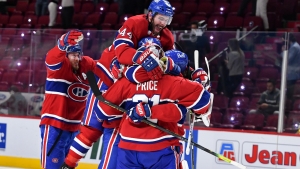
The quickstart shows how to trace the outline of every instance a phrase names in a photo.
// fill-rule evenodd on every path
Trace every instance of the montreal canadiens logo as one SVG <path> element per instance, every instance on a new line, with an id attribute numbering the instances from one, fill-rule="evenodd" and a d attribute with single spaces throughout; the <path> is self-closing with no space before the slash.
<path id="1" fill-rule="evenodd" d="M 82 102 L 86 100 L 89 88 L 89 86 L 81 83 L 74 83 L 69 86 L 67 91 L 70 98 L 75 101 Z"/>

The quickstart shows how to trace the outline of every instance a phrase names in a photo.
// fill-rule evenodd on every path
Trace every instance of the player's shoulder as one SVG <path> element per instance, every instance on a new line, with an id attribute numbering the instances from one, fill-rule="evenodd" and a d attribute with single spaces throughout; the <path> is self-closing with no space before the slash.
<path id="1" fill-rule="evenodd" d="M 162 32 L 164 34 L 168 36 L 168 37 L 171 36 L 173 37 L 173 35 L 171 31 L 167 28 L 167 27 L 163 29 Z"/>
<path id="2" fill-rule="evenodd" d="M 89 56 L 82 56 L 81 63 L 84 64 L 93 62 L 97 62 L 94 60 Z"/>

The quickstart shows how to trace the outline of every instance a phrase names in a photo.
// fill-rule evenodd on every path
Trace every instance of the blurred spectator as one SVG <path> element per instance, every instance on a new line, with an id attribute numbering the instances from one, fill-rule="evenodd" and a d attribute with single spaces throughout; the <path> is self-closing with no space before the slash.
<path id="1" fill-rule="evenodd" d="M 275 113 L 278 113 L 279 109 L 280 92 L 281 91 L 274 86 L 276 86 L 275 81 L 271 80 L 270 79 L 267 83 L 267 90 L 262 93 L 259 100 L 258 101 L 258 109 L 256 110 L 250 110 L 249 113 L 262 113 L 266 119 L 268 115 L 271 115 Z"/>
<path id="2" fill-rule="evenodd" d="M 204 22 L 199 22 L 195 21 L 191 23 L 191 32 L 186 34 L 184 33 L 180 35 L 179 45 L 183 47 L 185 53 L 187 54 L 192 65 L 194 65 L 194 51 L 197 50 L 199 51 L 199 66 L 201 66 L 204 61 L 204 57 L 211 51 L 210 47 L 209 38 L 205 35 L 206 25 Z"/>
<path id="3" fill-rule="evenodd" d="M 292 98 L 296 81 L 300 79 L 300 47 L 298 43 L 297 44 L 296 39 L 293 34 L 289 33 L 288 44 L 289 48 L 288 50 L 287 77 L 287 96 L 288 98 Z M 283 46 L 282 49 L 283 50 L 287 47 Z M 283 57 L 283 53 L 282 52 L 281 57 Z M 284 39 L 283 39 L 284 41 L 286 40 Z"/>
<path id="4" fill-rule="evenodd" d="M 0 105 L 0 107 L 9 109 L 8 110 L 8 115 L 16 115 L 25 116 L 27 111 L 27 102 L 24 96 L 20 93 L 18 88 L 15 86 L 11 86 L 10 90 L 9 90 L 11 95 L 9 99 Z"/>
<path id="5" fill-rule="evenodd" d="M 261 17 L 263 21 L 264 27 L 264 28 L 267 32 L 269 30 L 269 26 L 267 14 L 267 6 L 268 0 L 257 0 L 256 7 L 256 16 Z"/>
<path id="6" fill-rule="evenodd" d="M 0 0 L 0 13 L 3 15 L 7 14 L 6 13 L 6 1 L 8 0 Z"/>
<path id="7" fill-rule="evenodd" d="M 48 0 L 37 0 L 35 6 L 35 11 L 37 16 L 47 15 L 46 14 L 47 7 L 48 3 Z"/>
<path id="8" fill-rule="evenodd" d="M 51 27 L 53 27 L 55 24 L 55 22 L 57 14 L 58 0 L 50 0 L 49 5 L 48 3 L 49 17 L 49 22 L 48 26 Z"/>
<path id="9" fill-rule="evenodd" d="M 256 12 L 255 13 L 256 9 L 256 0 L 241 0 L 241 2 L 237 15 L 243 17 L 245 14 L 245 12 L 250 1 L 251 1 L 252 5 L 252 16 L 255 16 Z"/>
<path id="10" fill-rule="evenodd" d="M 72 20 L 74 12 L 74 0 L 62 0 L 62 5 L 61 3 L 62 8 L 61 15 L 62 21 L 62 25 L 63 29 L 67 29 L 71 27 L 72 25 Z"/>
<path id="11" fill-rule="evenodd" d="M 227 94 L 230 99 L 236 89 L 240 84 L 242 81 L 243 76 L 244 72 L 244 67 L 245 57 L 244 53 L 240 48 L 239 43 L 237 39 L 230 39 L 228 42 L 229 50 L 230 50 L 225 61 L 226 64 L 229 71 L 228 81 L 227 88 Z"/>

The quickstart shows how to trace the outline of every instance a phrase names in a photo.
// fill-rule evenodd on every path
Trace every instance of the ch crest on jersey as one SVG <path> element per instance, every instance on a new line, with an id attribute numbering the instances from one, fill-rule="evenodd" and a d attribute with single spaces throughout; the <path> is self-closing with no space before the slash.
<path id="1" fill-rule="evenodd" d="M 87 99 L 88 91 L 90 87 L 87 85 L 80 83 L 75 83 L 71 84 L 68 88 L 67 93 L 70 98 L 75 101 L 82 102 L 86 100 Z"/>

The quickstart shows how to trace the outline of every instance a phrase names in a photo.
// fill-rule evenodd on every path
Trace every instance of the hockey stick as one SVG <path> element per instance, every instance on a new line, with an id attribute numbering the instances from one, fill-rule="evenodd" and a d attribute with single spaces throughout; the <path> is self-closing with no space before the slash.
<path id="1" fill-rule="evenodd" d="M 189 133 L 188 140 L 186 148 L 186 155 L 189 155 L 190 154 L 190 150 L 192 149 L 191 160 L 192 165 L 192 169 L 196 168 L 195 167 L 194 160 L 194 156 L 193 145 L 192 147 L 191 142 L 193 137 L 192 133 L 193 135 L 193 131 L 195 120 L 195 116 L 192 112 L 190 115 L 190 128 Z M 199 68 L 199 52 L 200 51 L 196 50 L 194 52 L 194 62 L 195 70 Z"/>
<path id="2" fill-rule="evenodd" d="M 87 71 L 87 78 L 89 82 L 89 84 L 95 96 L 99 101 L 104 103 L 105 104 L 122 112 L 126 112 L 127 110 L 106 100 L 103 97 L 99 89 L 93 72 L 89 71 L 88 73 Z M 192 145 L 214 156 L 221 159 L 226 162 L 231 164 L 241 169 L 246 169 L 246 167 L 241 164 L 231 160 L 224 156 L 214 152 L 192 141 L 191 140 L 191 145 Z M 142 119 L 141 121 L 149 125 L 175 137 L 180 140 L 183 141 L 187 142 L 189 140 L 167 129 L 163 128 L 152 122 L 145 119 Z"/>
<path id="3" fill-rule="evenodd" d="M 242 40 L 244 38 L 248 35 L 258 27 L 258 25 L 254 27 L 249 31 L 241 37 L 237 40 L 239 41 Z M 227 47 L 224 49 L 209 60 L 208 62 L 211 62 L 212 61 L 224 52 L 228 50 L 228 47 Z"/>

